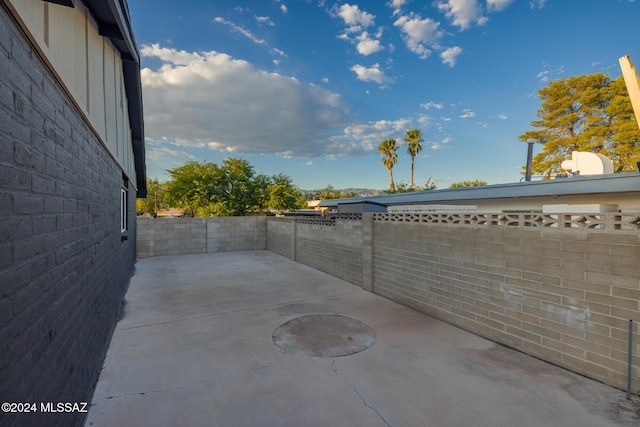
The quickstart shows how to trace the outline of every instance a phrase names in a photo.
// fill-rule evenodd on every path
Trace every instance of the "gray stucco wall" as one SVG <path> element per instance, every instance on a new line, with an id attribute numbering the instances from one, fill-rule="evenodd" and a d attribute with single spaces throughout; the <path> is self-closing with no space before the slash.
<path id="1" fill-rule="evenodd" d="M 134 265 L 136 248 L 135 189 L 128 184 L 129 228 L 124 241 L 120 231 L 120 192 L 124 182 L 122 172 L 88 127 L 79 113 L 25 39 L 4 7 L 0 6 L 0 401 L 37 403 L 39 412 L 19 415 L 0 413 L 0 426 L 81 426 L 85 418 L 85 413 L 47 414 L 40 412 L 40 402 L 89 402 L 116 323 Z"/>

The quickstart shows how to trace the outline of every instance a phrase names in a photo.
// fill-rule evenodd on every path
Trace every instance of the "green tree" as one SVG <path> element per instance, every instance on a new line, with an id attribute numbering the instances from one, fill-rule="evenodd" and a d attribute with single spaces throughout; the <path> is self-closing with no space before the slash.
<path id="1" fill-rule="evenodd" d="M 396 183 L 394 190 L 387 190 L 383 192 L 386 194 L 395 194 L 413 192 L 418 192 L 434 190 L 437 188 L 432 178 L 429 178 L 426 183 L 423 187 L 417 186 L 411 187 L 405 182 Z"/>
<path id="2" fill-rule="evenodd" d="M 254 169 L 246 160 L 235 158 L 227 158 L 222 162 L 223 180 L 217 188 L 217 199 L 219 211 L 219 216 L 242 216 L 248 213 L 258 211 L 261 204 L 261 188 L 259 184 L 263 181 L 256 181 Z"/>
<path id="3" fill-rule="evenodd" d="M 398 147 L 395 139 L 387 139 L 379 144 L 378 149 L 382 156 L 382 162 L 388 170 L 390 175 L 390 184 L 389 189 L 391 192 L 395 191 L 395 184 L 393 178 L 393 169 L 394 165 L 398 163 L 397 151 Z"/>
<path id="4" fill-rule="evenodd" d="M 307 204 L 306 200 L 300 191 L 293 185 L 290 177 L 282 174 L 272 176 L 271 183 L 267 186 L 268 194 L 267 206 L 271 209 L 275 210 L 279 213 L 282 213 L 286 211 L 294 211 L 305 208 Z"/>
<path id="5" fill-rule="evenodd" d="M 217 190 L 224 177 L 224 172 L 217 164 L 209 162 L 200 163 L 195 161 L 186 161 L 183 165 L 167 171 L 170 177 L 165 186 L 166 201 L 173 207 L 179 207 L 185 211 L 185 215 L 195 217 L 197 214 L 202 215 L 203 211 L 209 212 L 217 201 Z"/>
<path id="6" fill-rule="evenodd" d="M 154 216 L 158 210 L 168 208 L 168 205 L 165 200 L 165 194 L 164 183 L 159 182 L 157 179 L 152 180 L 147 178 L 147 197 L 136 199 L 136 210 L 138 214 L 143 214 L 147 213 Z"/>
<path id="7" fill-rule="evenodd" d="M 486 186 L 488 182 L 475 179 L 477 180 L 468 180 L 457 182 L 452 183 L 449 188 L 462 188 L 467 187 L 482 186 Z"/>
<path id="8" fill-rule="evenodd" d="M 614 164 L 614 172 L 633 171 L 640 156 L 640 133 L 622 76 L 612 82 L 607 75 L 599 73 L 554 81 L 538 91 L 542 104 L 537 113 L 537 119 L 530 124 L 537 129 L 526 132 L 519 136 L 520 141 L 526 142 L 533 140 L 543 145 L 543 150 L 535 156 L 532 162 L 532 171 L 549 177 L 555 172 L 559 171 L 563 160 L 570 158 L 572 151 L 582 151 L 600 153 L 611 158 Z"/>
<path id="9" fill-rule="evenodd" d="M 411 176 L 409 185 L 410 189 L 414 187 L 414 164 L 415 158 L 419 153 L 422 149 L 422 144 L 423 140 L 421 131 L 417 129 L 413 129 L 406 132 L 406 136 L 404 140 L 407 144 L 407 152 L 411 157 Z"/>
<path id="10" fill-rule="evenodd" d="M 640 161 L 640 124 L 637 122 L 624 80 L 621 76 L 609 84 L 609 94 L 610 100 L 605 109 L 605 113 L 610 119 L 609 128 L 610 132 L 608 140 L 616 142 L 607 145 L 605 149 L 601 153 L 613 160 L 615 173 L 637 171 L 637 162 Z"/>
<path id="11" fill-rule="evenodd" d="M 183 208 L 187 215 L 195 217 L 217 216 L 221 217 L 254 214 L 265 214 L 268 208 L 279 210 L 296 210 L 306 205 L 300 191 L 294 187 L 290 178 L 282 174 L 269 177 L 263 174 L 256 174 L 252 165 L 245 160 L 234 158 L 227 158 L 219 165 L 215 163 L 188 161 L 182 165 L 168 171 L 171 178 L 166 184 L 165 200 L 173 206 Z"/>
<path id="12" fill-rule="evenodd" d="M 338 190 L 334 189 L 333 185 L 328 185 L 324 188 L 314 190 L 307 193 L 307 199 L 310 200 L 338 199 L 343 198 L 353 198 L 358 197 L 358 193 L 354 191 Z"/>

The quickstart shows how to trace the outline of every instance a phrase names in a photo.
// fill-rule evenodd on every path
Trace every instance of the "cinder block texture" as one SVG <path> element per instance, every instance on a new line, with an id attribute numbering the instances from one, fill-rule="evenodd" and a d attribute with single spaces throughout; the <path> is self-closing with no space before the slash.
<path id="1" fill-rule="evenodd" d="M 207 239 L 207 228 L 206 219 L 192 218 L 142 218 L 138 218 L 137 250 L 137 257 L 141 258 L 157 256 L 206 253 Z"/>
<path id="2" fill-rule="evenodd" d="M 158 256 L 251 250 L 266 250 L 266 217 L 249 216 L 248 217 L 208 218 L 138 218 L 138 258 Z"/>
<path id="3" fill-rule="evenodd" d="M 362 221 L 340 221 L 324 224 L 292 219 L 268 219 L 268 249 L 361 286 L 383 296 L 505 345 L 619 388 L 626 388 L 626 368 L 629 320 L 633 320 L 633 393 L 640 393 L 640 246 L 640 235 L 634 230 L 610 228 L 542 228 L 520 221 L 492 223 L 483 225 L 435 223 L 447 221 L 445 213 L 442 218 L 431 219 L 404 217 L 364 216 Z"/>
<path id="4" fill-rule="evenodd" d="M 260 216 L 247 216 L 245 217 L 207 218 L 207 252 L 223 252 L 253 250 L 262 250 L 266 249 L 266 217 Z"/>
<path id="5" fill-rule="evenodd" d="M 0 402 L 37 403 L 37 413 L 15 414 L 0 413 L 0 426 L 82 426 L 85 418 L 85 413 L 41 413 L 40 403 L 57 402 L 90 402 L 92 395 L 135 263 L 135 189 L 128 185 L 129 231 L 120 234 L 120 194 L 123 183 L 122 172 L 97 139 L 69 99 L 26 40 L 4 8 L 0 8 Z"/>
<path id="6" fill-rule="evenodd" d="M 286 257 L 292 260 L 295 260 L 295 237 L 296 223 L 295 219 L 289 218 L 269 218 L 267 222 L 267 249 L 273 252 Z"/>
<path id="7" fill-rule="evenodd" d="M 312 267 L 359 286 L 362 286 L 362 221 L 344 220 L 337 220 L 334 226 L 316 224 L 296 223 L 296 261 Z"/>
<path id="8" fill-rule="evenodd" d="M 640 319 L 640 241 L 637 233 L 612 233 L 597 231 L 530 230 L 516 227 L 434 225 L 375 221 L 374 226 L 373 291 L 396 301 L 503 344 L 619 388 L 626 388 L 626 365 L 629 320 L 635 321 L 632 351 L 634 360 L 633 379 L 633 393 L 640 393 L 640 335 L 637 330 Z"/>

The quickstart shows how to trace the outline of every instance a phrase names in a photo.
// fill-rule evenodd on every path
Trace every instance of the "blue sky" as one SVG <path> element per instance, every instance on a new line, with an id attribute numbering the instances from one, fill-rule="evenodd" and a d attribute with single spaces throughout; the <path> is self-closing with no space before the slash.
<path id="1" fill-rule="evenodd" d="M 167 180 L 166 170 L 190 160 L 219 162 L 229 156 L 247 159 L 259 173 L 286 173 L 302 189 L 357 187 L 387 189 L 390 180 L 376 147 L 383 139 L 394 138 L 400 143 L 399 162 L 394 169 L 395 182 L 410 182 L 410 159 L 403 141 L 406 131 L 418 127 L 424 134 L 423 150 L 415 160 L 415 180 L 421 186 L 430 178 L 442 189 L 457 181 L 479 179 L 492 184 L 519 181 L 526 158 L 526 144 L 519 143 L 517 136 L 529 129 L 541 104 L 536 91 L 554 79 L 601 72 L 616 78 L 621 74 L 617 58 L 627 54 L 635 64 L 640 64 L 640 0 L 406 0 L 343 2 L 324 0 L 188 0 L 128 0 L 136 41 L 140 47 L 147 150 L 147 177 Z"/>

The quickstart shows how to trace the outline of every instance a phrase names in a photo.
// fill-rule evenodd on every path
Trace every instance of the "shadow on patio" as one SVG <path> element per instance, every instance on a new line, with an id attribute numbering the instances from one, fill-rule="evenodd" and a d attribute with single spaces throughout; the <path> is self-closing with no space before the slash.
<path id="1" fill-rule="evenodd" d="M 127 295 L 122 318 L 117 325 L 94 396 L 86 426 L 419 426 L 631 426 L 639 425 L 637 402 L 627 401 L 623 392 L 498 345 L 370 293 L 348 283 L 268 251 L 249 251 L 139 259 Z M 283 350 L 273 342 L 274 331 L 290 320 L 309 314 L 335 314 L 358 320 L 373 329 L 375 340 L 368 349 L 344 357 L 314 357 Z"/>

